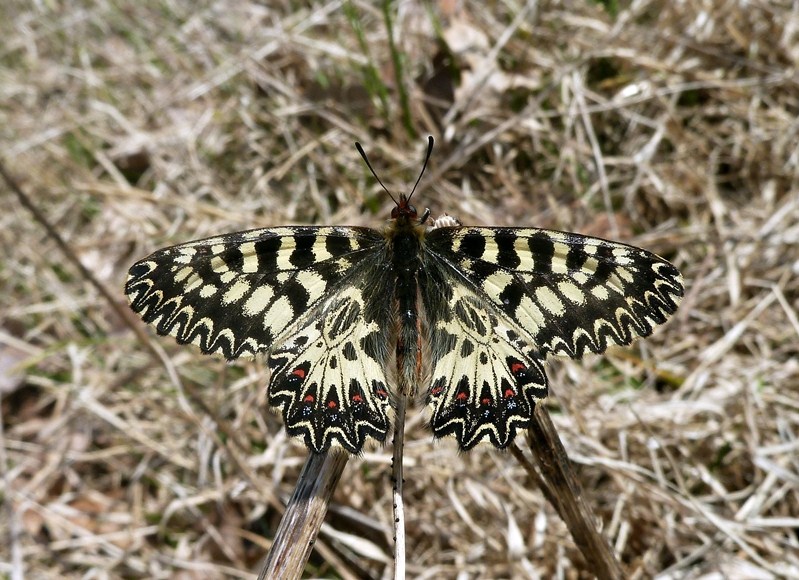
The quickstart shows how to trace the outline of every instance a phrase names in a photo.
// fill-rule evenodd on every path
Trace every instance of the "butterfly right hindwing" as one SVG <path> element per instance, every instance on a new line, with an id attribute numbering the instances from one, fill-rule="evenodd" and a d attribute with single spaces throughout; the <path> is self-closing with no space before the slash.
<path id="1" fill-rule="evenodd" d="M 513 439 L 517 430 L 529 427 L 536 401 L 547 396 L 547 380 L 539 357 L 510 325 L 492 312 L 492 308 L 466 286 L 455 282 L 449 301 L 434 311 L 429 321 L 431 342 L 432 376 L 427 401 L 432 411 L 430 422 L 435 437 L 454 434 L 462 450 L 469 450 L 484 438 L 500 449 L 508 446 Z"/>

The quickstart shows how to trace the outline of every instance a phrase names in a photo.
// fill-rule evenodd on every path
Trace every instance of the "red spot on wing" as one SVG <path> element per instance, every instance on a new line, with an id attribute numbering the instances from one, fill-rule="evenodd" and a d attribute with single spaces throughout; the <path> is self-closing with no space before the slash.
<path id="1" fill-rule="evenodd" d="M 467 398 L 467 393 L 463 391 L 461 391 L 457 393 L 456 398 L 459 401 L 465 401 Z"/>
<path id="2" fill-rule="evenodd" d="M 363 399 L 361 395 L 359 394 L 354 394 L 351 398 L 354 403 L 359 403 L 363 401 Z"/>
<path id="3" fill-rule="evenodd" d="M 526 366 L 523 363 L 519 362 L 515 362 L 511 364 L 510 368 L 511 372 L 515 374 L 522 371 L 526 370 Z"/>
<path id="4" fill-rule="evenodd" d="M 482 399 L 481 400 L 481 404 L 484 405 L 490 405 L 492 402 L 491 398 L 484 398 Z"/>
<path id="5" fill-rule="evenodd" d="M 332 401 L 328 401 L 327 405 L 329 409 L 334 409 L 338 406 L 337 405 L 336 401 L 330 400 Z"/>
<path id="6" fill-rule="evenodd" d="M 313 403 L 315 401 L 315 397 L 311 394 L 308 394 L 304 397 L 303 402 L 308 403 Z"/>
<path id="7" fill-rule="evenodd" d="M 511 398 L 515 396 L 516 394 L 514 390 L 512 389 L 506 389 L 504 393 L 504 397 L 507 398 Z"/>
<path id="8" fill-rule="evenodd" d="M 304 369 L 300 368 L 295 368 L 291 373 L 291 374 L 300 378 L 300 379 L 304 379 L 306 376 L 306 372 Z"/>

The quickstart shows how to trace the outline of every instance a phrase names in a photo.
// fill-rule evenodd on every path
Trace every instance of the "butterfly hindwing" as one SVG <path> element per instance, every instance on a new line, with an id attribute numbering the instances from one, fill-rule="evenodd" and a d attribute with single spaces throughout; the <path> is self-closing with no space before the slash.
<path id="1" fill-rule="evenodd" d="M 455 435 L 462 450 L 469 450 L 482 440 L 489 441 L 498 448 L 505 448 L 513 439 L 517 430 L 529 427 L 536 401 L 547 397 L 547 382 L 541 362 L 533 350 L 504 319 L 492 312 L 492 307 L 466 285 L 455 282 L 447 302 L 429 310 L 432 376 L 427 399 L 432 411 L 430 423 L 435 436 Z"/>
<path id="2" fill-rule="evenodd" d="M 315 317 L 308 319 L 303 327 L 275 349 L 269 356 L 271 375 L 269 390 L 269 403 L 282 410 L 285 426 L 289 435 L 302 437 L 308 448 L 319 453 L 326 451 L 336 443 L 352 453 L 360 452 L 367 436 L 383 442 L 389 429 L 389 396 L 385 371 L 387 355 L 387 327 L 378 323 L 370 312 L 369 299 L 359 287 L 350 286 L 326 300 Z"/>

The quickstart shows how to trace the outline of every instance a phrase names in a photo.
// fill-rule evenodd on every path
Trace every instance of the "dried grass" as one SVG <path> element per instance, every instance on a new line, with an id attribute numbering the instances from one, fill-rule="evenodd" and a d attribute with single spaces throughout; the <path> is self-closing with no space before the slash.
<path id="1" fill-rule="evenodd" d="M 5 3 L 0 10 L 0 155 L 89 270 L 123 302 L 121 287 L 129 264 L 161 246 L 217 233 L 273 224 L 380 224 L 391 205 L 366 172 L 352 144 L 360 139 L 389 189 L 401 192 L 416 176 L 427 133 L 439 143 L 417 204 L 457 215 L 464 223 L 544 226 L 622 239 L 659 252 L 683 269 L 689 294 L 674 320 L 648 341 L 581 362 L 555 361 L 549 367 L 554 418 L 598 517 L 631 578 L 799 578 L 799 170 L 799 82 L 799 14 L 787 3 L 636 1 L 614 13 L 585 2 L 400 5 L 392 24 L 404 68 L 396 75 L 381 10 L 366 2 L 309 5 L 168 1 L 118 4 L 101 0 L 87 3 Z M 284 435 L 278 417 L 265 408 L 263 360 L 229 364 L 151 336 L 157 359 L 58 249 L 8 191 L 0 224 L 0 347 L 1 445 L 0 575 L 40 577 L 251 577 L 279 521 L 278 501 L 289 496 L 307 451 Z M 564 526 L 510 455 L 481 448 L 463 456 L 450 441 L 432 442 L 421 413 L 411 413 L 407 434 L 406 494 L 409 574 L 415 577 L 591 577 Z M 379 448 L 349 462 L 319 541 L 327 547 L 309 562 L 308 576 L 379 577 L 391 566 L 390 448 Z M 404 116 L 397 78 L 409 99 Z"/>

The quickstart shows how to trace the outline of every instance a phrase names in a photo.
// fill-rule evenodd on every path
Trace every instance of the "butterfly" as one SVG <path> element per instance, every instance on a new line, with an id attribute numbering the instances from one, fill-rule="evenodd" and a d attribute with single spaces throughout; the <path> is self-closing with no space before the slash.
<path id="1" fill-rule="evenodd" d="M 133 309 L 160 334 L 174 336 L 179 343 L 195 343 L 203 353 L 220 353 L 229 360 L 265 353 L 270 371 L 268 402 L 281 411 L 288 435 L 300 437 L 312 452 L 322 453 L 337 445 L 356 455 L 370 438 L 383 442 L 389 430 L 395 384 L 425 387 L 434 437 L 453 435 L 463 451 L 485 441 L 504 449 L 531 423 L 535 405 L 547 396 L 548 384 L 543 362 L 554 354 L 576 358 L 649 335 L 676 311 L 684 291 L 681 274 L 672 264 L 656 255 L 634 246 L 573 233 L 533 228 L 463 226 L 449 215 L 432 222 L 429 210 L 419 215 L 411 201 L 416 185 L 409 195 L 400 194 L 384 227 L 292 226 L 264 228 L 211 237 L 158 250 L 132 266 L 124 289 Z M 422 174 L 432 151 L 433 140 L 430 136 Z M 360 145 L 356 144 L 368 167 L 374 173 Z M 397 367 L 393 382 L 389 370 Z"/>

